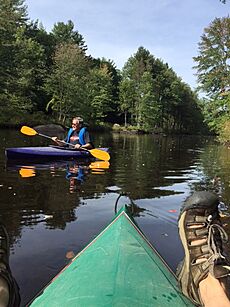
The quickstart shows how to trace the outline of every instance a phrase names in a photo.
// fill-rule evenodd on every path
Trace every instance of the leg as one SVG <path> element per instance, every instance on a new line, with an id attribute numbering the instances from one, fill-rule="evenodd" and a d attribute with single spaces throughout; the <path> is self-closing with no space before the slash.
<path id="1" fill-rule="evenodd" d="M 215 306 L 222 307 L 229 307 L 230 303 L 229 299 L 227 295 L 226 283 L 222 284 L 219 280 L 214 277 L 209 273 L 207 277 L 203 280 L 201 281 L 199 285 L 200 295 L 202 301 L 205 306 L 206 307 L 217 307 Z"/>
<path id="2" fill-rule="evenodd" d="M 5 227 L 1 224 L 0 225 L 0 307 L 16 307 L 20 305 L 20 299 L 19 290 L 18 286 L 11 273 L 11 271 L 9 265 L 9 238 Z"/>
<path id="3" fill-rule="evenodd" d="M 8 306 L 9 300 L 9 289 L 8 284 L 5 279 L 0 277 L 0 307 L 4 307 Z"/>

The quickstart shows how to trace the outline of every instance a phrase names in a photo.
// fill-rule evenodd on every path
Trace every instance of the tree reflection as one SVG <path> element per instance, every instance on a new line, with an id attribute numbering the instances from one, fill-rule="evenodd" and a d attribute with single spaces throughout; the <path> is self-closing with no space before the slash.
<path id="1" fill-rule="evenodd" d="M 84 185 L 87 179 L 94 174 L 104 174 L 109 167 L 109 162 L 99 161 L 74 161 L 68 161 L 37 163 L 13 164 L 11 163 L 7 165 L 7 171 L 12 172 L 18 171 L 20 178 L 13 185 L 12 190 L 7 189 L 7 194 L 2 195 L 3 199 L 2 204 L 7 203 L 11 200 L 16 204 L 15 212 L 10 214 L 14 216 L 14 222 L 21 226 L 16 228 L 20 229 L 23 225 L 31 227 L 40 223 L 44 223 L 47 228 L 53 229 L 57 228 L 61 229 L 65 229 L 67 223 L 73 222 L 77 219 L 76 208 L 84 204 L 84 198 L 87 194 L 89 198 L 91 193 Z M 100 189 L 98 184 L 96 189 L 92 192 L 94 196 L 95 192 L 99 195 L 105 188 L 103 184 Z M 6 222 L 8 221 L 7 210 L 4 213 Z M 20 194 L 13 191 L 20 190 Z M 62 181 L 64 177 L 66 180 Z"/>

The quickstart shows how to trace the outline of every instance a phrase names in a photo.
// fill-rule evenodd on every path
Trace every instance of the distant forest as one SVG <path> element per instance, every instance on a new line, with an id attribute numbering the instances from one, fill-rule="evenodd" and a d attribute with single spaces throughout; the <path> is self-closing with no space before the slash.
<path id="1" fill-rule="evenodd" d="M 141 45 L 134 55 L 130 55 L 122 70 L 118 70 L 112 60 L 108 60 L 102 57 L 96 59 L 86 54 L 87 46 L 82 35 L 76 30 L 73 21 L 55 23 L 52 30 L 48 33 L 38 21 L 30 21 L 24 0 L 0 0 L 0 126 L 27 124 L 33 125 L 45 123 L 59 123 L 68 126 L 72 116 L 81 116 L 93 127 L 112 127 L 115 123 L 126 129 L 137 130 L 154 133 L 205 133 L 209 132 L 218 133 L 223 129 L 223 124 L 228 122 L 230 102 L 229 91 L 229 48 L 230 26 L 229 17 L 214 20 L 205 31 L 198 46 L 199 55 L 194 57 L 200 90 L 206 94 L 205 98 L 199 99 L 197 94 L 177 75 L 169 65 L 153 55 Z M 217 46 L 216 51 L 210 51 L 207 46 L 215 37 Z M 213 56 L 210 52 L 217 52 Z"/>

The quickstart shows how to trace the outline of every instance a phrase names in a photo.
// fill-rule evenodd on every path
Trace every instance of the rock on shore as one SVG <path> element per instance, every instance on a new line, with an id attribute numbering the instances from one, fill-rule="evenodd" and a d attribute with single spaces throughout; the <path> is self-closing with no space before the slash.
<path id="1" fill-rule="evenodd" d="M 53 124 L 49 124 L 45 125 L 40 125 L 33 128 L 39 133 L 45 134 L 49 136 L 54 136 L 59 135 L 66 132 L 65 127 L 64 129 L 61 125 Z"/>

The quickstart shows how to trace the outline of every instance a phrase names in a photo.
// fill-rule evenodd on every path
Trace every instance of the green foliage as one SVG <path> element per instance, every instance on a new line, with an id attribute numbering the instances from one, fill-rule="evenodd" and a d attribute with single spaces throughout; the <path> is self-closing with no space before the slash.
<path id="1" fill-rule="evenodd" d="M 160 110 L 159 105 L 156 100 L 154 90 L 154 82 L 150 72 L 144 72 L 140 80 L 139 89 L 140 94 L 140 98 L 138 108 L 139 108 L 138 113 L 138 121 L 137 121 L 139 130 L 141 128 L 146 131 L 151 131 L 159 121 L 159 112 Z"/>
<path id="2" fill-rule="evenodd" d="M 230 145 L 230 121 L 229 119 L 225 121 L 221 124 L 219 131 L 219 137 L 218 137 L 220 141 L 221 142 L 225 144 Z"/>
<path id="3" fill-rule="evenodd" d="M 193 125 L 190 114 L 197 120 L 196 132 L 202 127 L 202 120 L 199 107 L 197 106 L 198 100 L 191 90 L 188 85 L 184 84 L 177 76 L 174 71 L 160 60 L 155 58 L 144 48 L 140 47 L 135 55 L 129 58 L 122 71 L 122 80 L 120 86 L 120 109 L 124 114 L 125 126 L 129 124 L 136 126 L 138 130 L 151 131 L 159 131 L 188 132 Z"/>
<path id="4" fill-rule="evenodd" d="M 52 30 L 52 34 L 54 38 L 56 45 L 64 44 L 66 43 L 71 44 L 75 44 L 79 47 L 84 51 L 88 50 L 87 49 L 83 37 L 78 31 L 74 31 L 74 23 L 70 20 L 69 20 L 66 25 L 64 22 L 59 22 L 55 24 Z"/>
<path id="5" fill-rule="evenodd" d="M 102 63 L 101 67 L 92 69 L 91 68 L 87 88 L 87 96 L 90 103 L 90 120 L 96 123 L 99 123 L 104 120 L 108 112 L 111 111 L 111 105 L 113 100 L 112 91 L 112 82 L 110 74 L 107 65 L 104 63 Z"/>
<path id="6" fill-rule="evenodd" d="M 210 121 L 212 124 L 213 122 L 213 130 L 218 132 L 219 138 L 220 141 L 224 143 L 230 143 L 230 129 L 229 131 L 230 123 L 230 91 L 226 91 L 228 92 L 223 92 L 218 98 L 218 102 L 214 101 L 213 103 L 218 105 L 218 110 L 214 105 L 211 115 L 212 113 L 212 117 Z M 215 114 L 213 110 L 217 110 L 216 111 Z"/>
<path id="7" fill-rule="evenodd" d="M 28 38 L 32 38 L 35 41 L 40 45 L 41 45 L 44 50 L 44 55 L 46 58 L 46 64 L 47 70 L 53 64 L 52 61 L 52 57 L 56 47 L 56 42 L 54 37 L 51 33 L 47 33 L 42 24 L 37 21 L 33 22 L 30 21 L 27 25 L 25 34 Z"/>
<path id="8" fill-rule="evenodd" d="M 230 17 L 224 17 L 222 18 L 216 18 L 208 27 L 204 29 L 204 33 L 199 44 L 199 55 L 193 59 L 198 63 L 195 67 L 197 71 L 198 80 L 200 84 L 199 88 L 208 95 L 209 99 L 204 99 L 202 105 L 205 121 L 213 132 L 218 133 L 222 133 L 223 129 L 221 128 L 223 123 L 229 118 L 230 114 L 229 91 L 228 91 L 230 83 L 230 68 L 229 64 L 230 58 L 230 47 L 229 43 L 230 39 Z"/>
<path id="9" fill-rule="evenodd" d="M 3 96 L 8 102 L 10 99 L 9 97 L 13 89 L 17 70 L 16 65 L 15 55 L 17 54 L 16 40 L 15 36 L 18 28 L 25 25 L 26 21 L 26 12 L 24 4 L 24 1 L 18 0 L 0 0 L 0 104 L 3 100 Z"/>
<path id="10" fill-rule="evenodd" d="M 123 69 L 122 74 L 123 78 L 120 87 L 120 96 L 121 102 L 120 107 L 121 111 L 125 112 L 125 126 L 127 123 L 127 117 L 130 118 L 130 124 L 136 125 L 140 129 L 144 130 L 148 127 L 152 127 L 152 123 L 156 120 L 156 113 L 152 113 L 152 110 L 157 107 L 154 102 L 153 79 L 152 74 L 154 58 L 147 50 L 142 47 L 140 47 L 135 55 L 129 58 Z"/>
<path id="11" fill-rule="evenodd" d="M 12 113 L 13 120 L 17 120 L 18 116 L 23 116 L 24 113 L 31 112 L 38 110 L 37 105 L 39 103 L 40 93 L 42 92 L 41 87 L 46 69 L 46 59 L 43 47 L 34 38 L 29 36 L 29 31 L 30 27 L 28 24 L 26 9 L 23 1 L 16 1 L 0 0 L 0 84 L 0 103 L 7 120 L 7 114 Z"/>
<path id="12" fill-rule="evenodd" d="M 199 43 L 199 50 L 198 48 L 199 55 L 193 59 L 198 63 L 195 67 L 197 70 L 198 81 L 200 84 L 200 88 L 210 96 L 212 97 L 219 93 L 224 89 L 230 84 L 230 70 L 229 66 L 230 54 L 230 47 L 229 43 L 230 35 L 230 17 L 225 17 L 221 18 L 216 18 L 208 27 L 204 29 L 204 33 L 201 37 L 201 41 Z"/>
<path id="13" fill-rule="evenodd" d="M 100 68 L 101 66 L 105 66 L 107 71 L 107 75 L 109 76 L 109 85 L 108 90 L 112 100 L 110 106 L 106 115 L 105 120 L 111 123 L 116 123 L 119 118 L 118 114 L 119 106 L 119 85 L 121 80 L 121 76 L 120 72 L 116 67 L 113 61 L 102 58 L 101 61 L 99 58 L 99 66 L 96 67 Z"/>
<path id="14" fill-rule="evenodd" d="M 49 117 L 42 112 L 31 113 L 26 111 L 22 109 L 17 109 L 13 107 L 11 108 L 3 108 L 1 109 L 0 118 L 0 126 L 6 127 L 9 126 L 7 127 L 13 126 L 11 127 L 20 126 L 23 124 L 25 124 L 29 126 L 33 126 L 41 124 L 45 124 L 53 121 Z"/>
<path id="15" fill-rule="evenodd" d="M 79 114 L 84 115 L 87 108 L 87 104 L 84 100 L 86 91 L 86 83 L 88 72 L 88 65 L 87 60 L 84 54 L 80 48 L 73 44 L 65 43 L 57 47 L 53 60 L 54 64 L 51 72 L 47 79 L 45 86 L 46 90 L 48 91 L 52 98 L 49 103 L 47 107 L 52 109 L 55 113 L 57 117 L 60 122 L 65 123 L 66 119 L 73 116 L 73 114 Z"/>
<path id="16" fill-rule="evenodd" d="M 31 38 L 27 38 L 25 34 L 25 27 L 22 27 L 17 30 L 16 34 L 16 38 L 15 45 L 18 51 L 15 57 L 16 66 L 17 70 L 16 78 L 14 85 L 14 93 L 16 94 L 19 107 L 22 106 L 30 112 L 34 106 L 35 107 L 37 90 L 39 90 L 39 81 L 43 79 L 45 74 L 45 61 L 44 50 L 40 44 L 35 41 Z"/>
<path id="17" fill-rule="evenodd" d="M 135 81 L 128 78 L 127 79 L 123 78 L 120 84 L 120 110 L 124 115 L 124 120 L 125 128 L 127 125 L 127 118 L 128 114 L 132 114 L 133 113 L 132 111 L 134 108 L 134 103 L 137 99 L 136 100 L 135 85 Z"/>
<path id="18" fill-rule="evenodd" d="M 129 58 L 122 71 L 118 71 L 111 60 L 101 59 L 95 59 L 85 54 L 87 49 L 82 35 L 75 29 L 72 21 L 65 22 L 57 22 L 49 34 L 38 21 L 33 22 L 28 19 L 25 5 L 23 0 L 0 0 L 0 104 L 2 112 L 0 120 L 16 122 L 23 120 L 30 116 L 36 118 L 36 113 L 40 118 L 41 111 L 50 115 L 49 120 L 55 119 L 61 123 L 66 123 L 71 116 L 79 115 L 91 123 L 98 126 L 105 122 L 114 123 L 121 123 L 124 118 L 125 125 L 134 129 L 150 132 L 162 131 L 185 132 L 191 131 L 192 119 L 196 120 L 196 129 L 200 129 L 200 109 L 197 105 L 197 97 L 192 93 L 191 89 L 178 78 L 175 72 L 159 59 L 150 54 L 144 47 L 140 47 L 134 55 Z M 230 105 L 222 96 L 218 101 L 223 108 Z"/>

